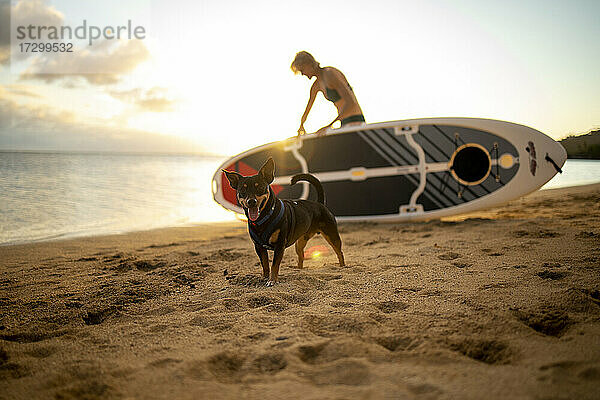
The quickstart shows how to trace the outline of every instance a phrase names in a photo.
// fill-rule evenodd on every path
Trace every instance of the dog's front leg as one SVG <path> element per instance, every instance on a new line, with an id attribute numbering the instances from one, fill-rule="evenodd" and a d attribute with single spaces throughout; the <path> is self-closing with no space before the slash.
<path id="1" fill-rule="evenodd" d="M 278 282 L 278 278 L 279 268 L 281 262 L 285 251 L 285 243 L 281 243 L 275 246 L 273 260 L 270 274 L 270 278 L 268 282 L 267 281 L 267 286 L 272 286 Z"/>
<path id="2" fill-rule="evenodd" d="M 269 279 L 270 275 L 269 263 L 267 250 L 261 246 L 255 244 L 255 250 L 260 260 L 262 268 L 263 268 L 263 279 Z"/>

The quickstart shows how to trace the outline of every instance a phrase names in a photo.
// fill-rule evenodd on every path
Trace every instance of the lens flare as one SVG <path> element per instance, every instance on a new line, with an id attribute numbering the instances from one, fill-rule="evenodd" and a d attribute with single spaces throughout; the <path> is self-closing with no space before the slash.
<path id="1" fill-rule="evenodd" d="M 304 254 L 304 258 L 306 259 L 310 258 L 314 259 L 318 259 L 322 257 L 327 255 L 329 251 L 328 248 L 322 245 L 315 245 L 305 250 Z"/>

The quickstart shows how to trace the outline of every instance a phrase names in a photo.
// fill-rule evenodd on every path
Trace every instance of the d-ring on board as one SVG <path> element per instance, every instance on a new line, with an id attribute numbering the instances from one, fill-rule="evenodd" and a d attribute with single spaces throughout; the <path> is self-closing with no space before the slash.
<path id="1" fill-rule="evenodd" d="M 288 145 L 284 146 L 284 151 L 291 151 L 295 159 L 297 159 L 301 166 L 302 173 L 309 173 L 307 163 L 304 157 L 300 154 L 298 150 L 302 147 L 302 137 L 297 137 L 294 139 L 290 140 Z M 301 182 L 303 187 L 302 192 L 300 199 L 304 200 L 308 199 L 309 191 L 309 183 L 305 181 Z"/>

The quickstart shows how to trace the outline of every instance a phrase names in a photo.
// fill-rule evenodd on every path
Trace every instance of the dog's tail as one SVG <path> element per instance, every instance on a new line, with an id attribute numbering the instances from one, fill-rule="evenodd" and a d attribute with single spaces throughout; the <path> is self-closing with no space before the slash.
<path id="1" fill-rule="evenodd" d="M 324 193 L 323 188 L 320 182 L 317 178 L 312 175 L 308 174 L 297 174 L 292 177 L 291 182 L 292 185 L 296 184 L 299 181 L 306 181 L 312 184 L 316 188 L 318 197 L 317 201 L 322 204 L 324 204 Z"/>

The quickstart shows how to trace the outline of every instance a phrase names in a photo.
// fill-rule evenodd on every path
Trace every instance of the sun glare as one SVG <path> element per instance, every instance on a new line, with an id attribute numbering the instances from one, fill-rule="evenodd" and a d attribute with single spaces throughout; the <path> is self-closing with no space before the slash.
<path id="1" fill-rule="evenodd" d="M 316 260 L 328 255 L 329 252 L 328 248 L 323 245 L 315 245 L 310 247 L 304 251 L 304 258 L 307 259 L 312 259 Z"/>

